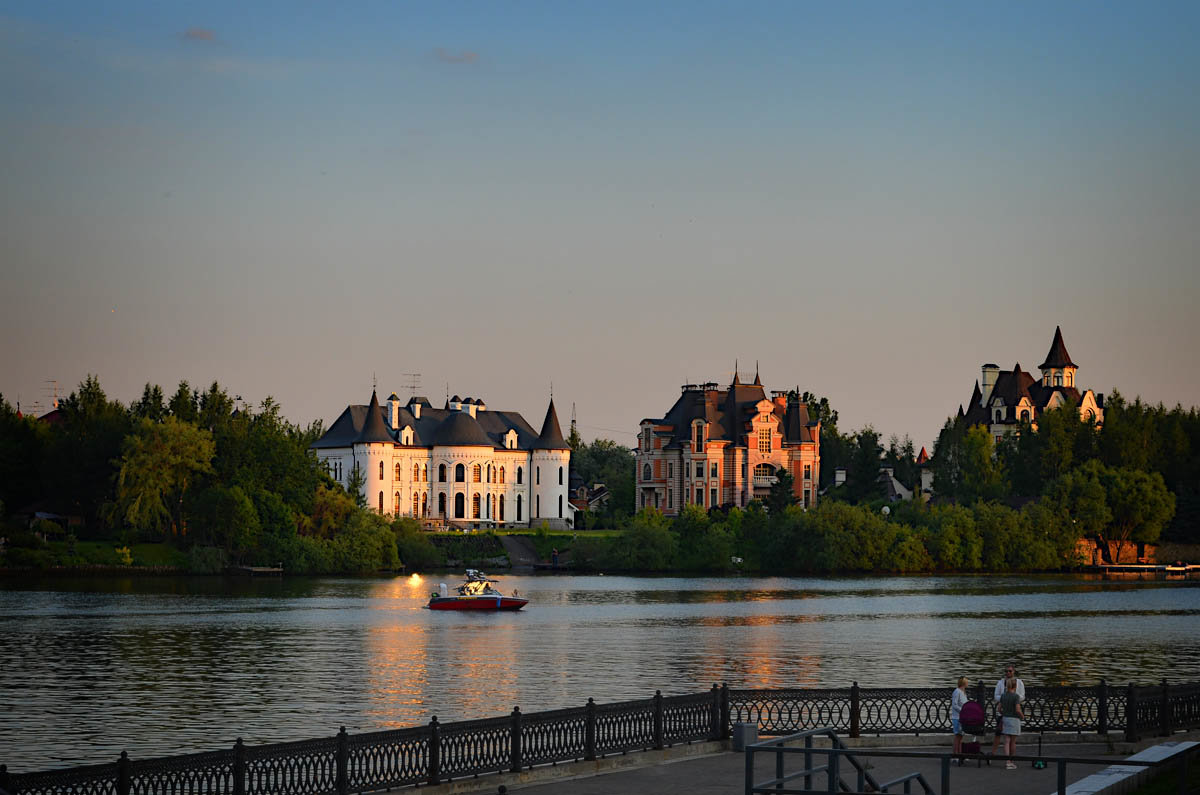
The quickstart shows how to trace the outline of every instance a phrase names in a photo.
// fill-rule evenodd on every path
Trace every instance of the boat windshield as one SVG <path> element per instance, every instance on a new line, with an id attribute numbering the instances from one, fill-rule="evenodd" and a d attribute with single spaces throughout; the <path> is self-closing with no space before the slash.
<path id="1" fill-rule="evenodd" d="M 481 595 L 493 595 L 499 593 L 493 588 L 488 580 L 471 580 L 458 587 L 458 592 L 462 595 L 468 596 Z"/>

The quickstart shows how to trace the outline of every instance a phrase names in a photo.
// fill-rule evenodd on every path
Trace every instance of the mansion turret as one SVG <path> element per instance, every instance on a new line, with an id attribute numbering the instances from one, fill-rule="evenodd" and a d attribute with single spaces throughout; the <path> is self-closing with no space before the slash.
<path id="1" fill-rule="evenodd" d="M 723 389 L 712 383 L 684 385 L 676 402 L 662 419 L 645 419 L 641 422 L 637 455 L 637 508 L 654 507 L 673 517 L 689 502 L 708 509 L 725 505 L 744 506 L 752 500 L 765 498 L 776 481 L 776 473 L 785 468 L 792 473 L 797 503 L 806 507 L 815 504 L 819 478 L 820 455 L 819 446 L 820 423 L 809 418 L 806 404 L 794 393 L 775 391 L 768 397 L 756 372 L 753 384 L 741 384 L 736 370 L 731 384 Z"/>
<path id="2" fill-rule="evenodd" d="M 987 428 L 998 443 L 1006 434 L 1016 433 L 1024 422 L 1036 428 L 1038 417 L 1044 412 L 1071 403 L 1077 406 L 1081 420 L 1103 425 L 1103 396 L 1089 390 L 1079 391 L 1076 378 L 1078 367 L 1067 352 L 1060 327 L 1056 327 L 1053 340 L 1044 362 L 1039 366 L 1040 379 L 1025 371 L 1018 362 L 1011 370 L 1003 370 L 991 363 L 982 365 L 981 380 L 976 382 L 972 395 L 966 407 L 960 406 L 958 415 L 969 427 L 979 425 Z"/>
<path id="3" fill-rule="evenodd" d="M 370 507 L 382 513 L 431 520 L 464 527 L 529 526 L 545 523 L 554 528 L 570 528 L 573 509 L 568 500 L 569 445 L 564 440 L 552 399 L 539 433 L 517 412 L 490 410 L 481 399 L 452 397 L 442 409 L 433 409 L 425 397 L 413 397 L 404 403 L 393 393 L 382 406 L 373 391 L 369 405 L 349 405 L 312 448 L 336 481 L 348 488 L 355 466 L 363 475 L 362 493 Z"/>

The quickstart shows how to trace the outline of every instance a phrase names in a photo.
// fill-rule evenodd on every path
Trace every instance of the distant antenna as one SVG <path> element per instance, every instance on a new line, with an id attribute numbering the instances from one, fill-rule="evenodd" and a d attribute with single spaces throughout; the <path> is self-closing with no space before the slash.
<path id="1" fill-rule="evenodd" d="M 59 405 L 58 383 L 57 380 L 47 379 L 45 383 L 53 386 L 47 389 L 48 394 L 52 395 L 52 408 L 57 409 Z"/>
<path id="2" fill-rule="evenodd" d="M 570 426 L 572 435 L 573 435 L 577 432 L 576 417 L 576 411 L 575 404 L 573 401 L 572 405 Z"/>
<path id="3" fill-rule="evenodd" d="M 402 385 L 408 389 L 410 395 L 416 395 L 420 388 L 421 373 L 402 373 L 404 380 Z"/>
<path id="4" fill-rule="evenodd" d="M 374 392 L 377 388 L 377 381 L 376 374 L 373 372 L 372 382 L 373 390 Z"/>

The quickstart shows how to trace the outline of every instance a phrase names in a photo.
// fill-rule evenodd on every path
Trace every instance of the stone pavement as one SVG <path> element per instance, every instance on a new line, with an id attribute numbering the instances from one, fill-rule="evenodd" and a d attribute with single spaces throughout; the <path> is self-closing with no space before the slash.
<path id="1" fill-rule="evenodd" d="M 744 792 L 745 761 L 742 753 L 723 752 L 598 775 L 534 784 L 509 784 L 506 791 L 515 795 L 550 795 L 557 792 L 578 795 L 734 795 Z M 949 792 L 967 795 L 1049 795 L 1056 791 L 1056 772 L 1053 765 L 1037 771 L 1027 761 L 1014 770 L 1006 770 L 1003 760 L 993 760 L 991 765 L 951 767 Z M 879 783 L 911 772 L 921 771 L 936 793 L 940 791 L 940 761 L 933 759 L 862 758 L 870 764 L 869 770 Z M 1043 753 L 1048 756 L 1115 757 L 1107 744 L 1075 742 L 1061 745 L 1045 745 Z M 755 783 L 774 777 L 774 758 L 763 755 L 756 767 Z M 1073 782 L 1097 771 L 1101 766 L 1068 765 L 1068 782 Z M 890 746 L 878 750 L 939 751 L 940 746 L 923 745 L 913 747 Z M 785 761 L 785 773 L 802 768 L 802 756 L 788 756 Z M 1018 748 L 1018 754 L 1032 754 L 1036 748 L 1026 745 Z M 820 775 L 813 786 L 823 786 L 826 780 Z M 852 784 L 854 775 L 843 774 L 843 779 Z M 787 786 L 798 788 L 802 782 L 796 780 Z M 914 793 L 922 789 L 915 784 Z"/>

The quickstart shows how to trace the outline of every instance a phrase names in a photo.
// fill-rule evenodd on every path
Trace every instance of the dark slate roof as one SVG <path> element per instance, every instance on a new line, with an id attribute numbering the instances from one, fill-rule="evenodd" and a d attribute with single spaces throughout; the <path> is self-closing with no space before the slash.
<path id="1" fill-rule="evenodd" d="M 389 395 L 388 401 L 398 401 L 399 399 L 398 395 L 394 392 Z"/>
<path id="2" fill-rule="evenodd" d="M 1064 344 L 1060 326 L 1056 326 L 1055 334 L 1049 351 L 1044 362 L 1040 365 L 1040 369 L 1071 367 L 1078 367 L 1071 360 Z"/>
<path id="3" fill-rule="evenodd" d="M 355 443 L 361 443 L 394 442 L 395 440 L 385 423 L 376 393 L 373 391 L 367 410 L 363 426 Z"/>
<path id="4" fill-rule="evenodd" d="M 505 435 L 512 429 L 517 435 L 517 449 L 529 450 L 539 436 L 518 412 L 502 411 L 481 411 L 473 421 L 489 439 L 486 443 L 495 447 L 503 447 Z M 351 405 L 346 408 L 319 440 L 311 446 L 316 449 L 349 447 L 357 441 L 366 423 L 369 406 Z M 431 408 L 424 404 L 418 420 L 407 407 L 399 409 L 397 425 L 401 429 L 409 426 L 413 431 L 412 446 L 428 447 L 436 443 L 434 438 L 439 427 L 449 416 L 461 414 L 470 419 L 469 414 L 455 410 Z M 386 408 L 380 407 L 377 412 L 382 424 L 386 427 Z"/>
<path id="5" fill-rule="evenodd" d="M 454 411 L 437 426 L 433 436 L 433 444 L 444 446 L 482 446 L 495 447 L 495 443 L 469 413 L 462 411 Z"/>
<path id="6" fill-rule="evenodd" d="M 996 410 L 993 404 L 997 397 L 1004 401 L 1003 422 L 1014 423 L 1019 420 L 1018 405 L 1022 398 L 1028 397 L 1035 410 L 1035 417 L 1045 409 L 1056 392 L 1061 393 L 1064 399 L 1078 404 L 1083 396 L 1075 387 L 1043 386 L 1041 381 L 1022 369 L 1018 363 L 1010 370 L 1000 370 L 986 406 L 979 406 L 980 394 L 977 381 L 971 401 L 962 415 L 969 425 L 993 424 Z"/>
<path id="7" fill-rule="evenodd" d="M 412 396 L 409 400 L 407 405 L 419 404 L 426 407 L 431 406 L 431 404 L 427 397 L 421 396 Z"/>
<path id="8" fill-rule="evenodd" d="M 709 424 L 709 440 L 728 441 L 734 445 L 743 446 L 747 444 L 748 424 L 757 404 L 768 399 L 760 380 L 755 384 L 744 384 L 737 378 L 736 367 L 734 378 L 727 389 L 690 388 L 683 390 L 675 403 L 662 419 L 648 421 L 670 427 L 672 431 L 659 434 L 672 437 L 663 449 L 677 449 L 692 437 L 692 423 L 698 419 Z M 787 443 L 813 442 L 816 426 L 809 418 L 807 406 L 802 403 L 790 403 L 786 408 L 772 401 L 772 412 L 777 420 L 779 429 Z"/>
<path id="9" fill-rule="evenodd" d="M 554 406 L 553 400 L 551 398 L 539 437 L 532 445 L 533 449 L 570 449 L 563 436 Z"/>

